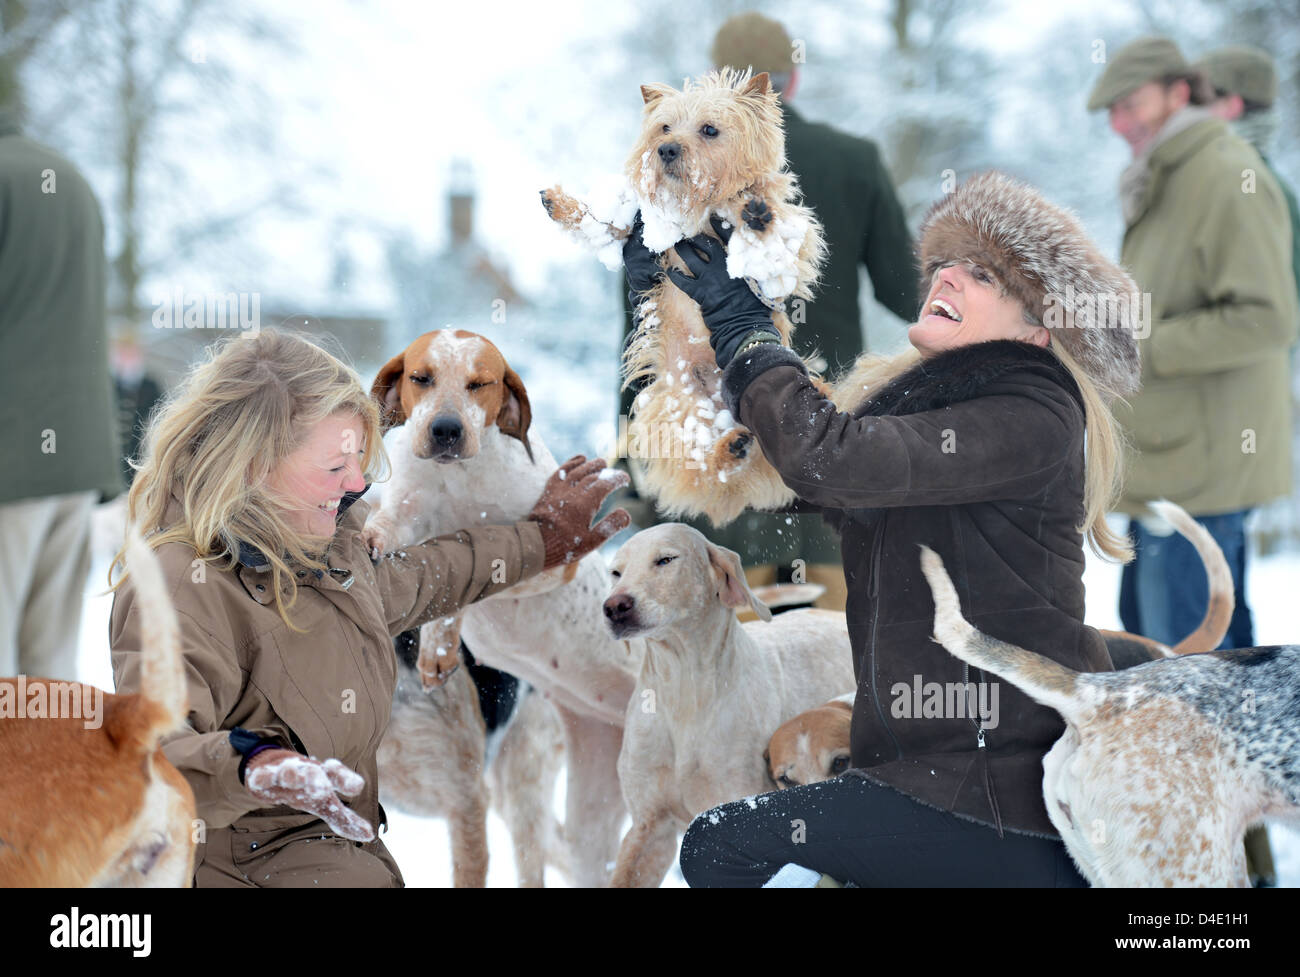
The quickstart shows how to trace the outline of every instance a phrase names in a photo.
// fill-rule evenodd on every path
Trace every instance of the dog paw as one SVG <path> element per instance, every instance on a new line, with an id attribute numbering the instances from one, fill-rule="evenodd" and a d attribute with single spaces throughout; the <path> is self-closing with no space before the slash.
<path id="1" fill-rule="evenodd" d="M 732 456 L 738 459 L 743 459 L 747 457 L 754 439 L 752 434 L 746 431 L 735 434 L 727 441 L 727 449 Z"/>
<path id="2" fill-rule="evenodd" d="M 378 525 L 372 524 L 366 526 L 361 533 L 361 539 L 372 561 L 377 563 L 382 557 L 387 545 L 388 535 L 385 529 Z"/>
<path id="3" fill-rule="evenodd" d="M 773 220 L 774 215 L 771 209 L 765 201 L 757 198 L 751 198 L 745 205 L 741 215 L 743 221 L 753 230 L 760 233 L 766 230 Z"/>

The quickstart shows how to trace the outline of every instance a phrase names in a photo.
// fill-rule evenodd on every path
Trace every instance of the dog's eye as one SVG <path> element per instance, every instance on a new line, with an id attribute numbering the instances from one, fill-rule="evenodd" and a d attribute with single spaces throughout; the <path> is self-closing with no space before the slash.
<path id="1" fill-rule="evenodd" d="M 841 774 L 849 768 L 850 757 L 842 755 L 836 757 L 832 762 L 830 766 L 830 772 L 833 776 Z"/>
<path id="2" fill-rule="evenodd" d="M 412 374 L 410 378 L 412 382 L 421 385 L 433 385 L 433 378 L 430 376 Z"/>
<path id="3" fill-rule="evenodd" d="M 616 579 L 621 577 L 621 573 L 616 570 L 611 570 L 611 576 Z"/>
<path id="4" fill-rule="evenodd" d="M 778 779 L 778 783 L 783 787 L 788 788 L 800 786 L 798 782 L 794 781 L 783 773 Z"/>
<path id="5" fill-rule="evenodd" d="M 662 557 L 655 561 L 655 566 L 665 566 L 677 557 L 671 555 Z"/>
<path id="6" fill-rule="evenodd" d="M 467 390 L 474 391 L 482 387 L 489 385 L 495 381 L 474 381 L 467 384 Z"/>
<path id="7" fill-rule="evenodd" d="M 719 130 L 711 124 L 706 124 L 701 127 L 700 133 L 710 139 L 715 137 L 719 134 Z"/>
<path id="8" fill-rule="evenodd" d="M 667 123 L 662 126 L 662 132 L 666 134 L 670 131 L 670 127 Z"/>

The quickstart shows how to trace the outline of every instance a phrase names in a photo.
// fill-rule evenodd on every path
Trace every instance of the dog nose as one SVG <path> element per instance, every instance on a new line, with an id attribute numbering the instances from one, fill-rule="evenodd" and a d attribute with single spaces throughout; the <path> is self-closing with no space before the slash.
<path id="1" fill-rule="evenodd" d="M 658 149 L 658 154 L 661 160 L 665 164 L 672 164 L 681 154 L 681 147 L 679 143 L 675 142 L 669 142 L 661 145 Z"/>
<path id="2" fill-rule="evenodd" d="M 463 428 L 459 419 L 453 415 L 443 415 L 434 419 L 430 428 L 431 437 L 437 446 L 445 448 L 453 445 L 463 437 Z"/>
<path id="3" fill-rule="evenodd" d="M 626 593 L 612 596 L 605 601 L 603 605 L 604 614 L 608 620 L 616 623 L 623 620 L 632 613 L 635 605 L 634 599 Z"/>

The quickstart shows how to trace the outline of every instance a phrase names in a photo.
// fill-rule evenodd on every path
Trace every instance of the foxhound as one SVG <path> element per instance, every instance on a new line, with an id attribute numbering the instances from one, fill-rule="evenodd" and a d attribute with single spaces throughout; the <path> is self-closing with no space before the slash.
<path id="1" fill-rule="evenodd" d="M 186 726 L 187 696 L 178 625 L 156 556 L 133 527 L 126 535 L 126 566 L 135 586 L 142 623 L 142 692 L 115 696 L 85 684 L 24 677 L 0 679 L 0 768 L 4 786 L 0 793 L 0 887 L 189 887 L 192 882 L 197 824 L 195 801 L 190 785 L 159 749 L 163 735 Z"/>
<path id="2" fill-rule="evenodd" d="M 1038 701 L 1059 711 L 1067 723 L 1066 732 L 1044 759 L 1044 796 L 1049 816 L 1079 868 L 1094 886 L 1250 886 L 1242 838 L 1247 828 L 1267 816 L 1300 822 L 1300 646 L 1253 648 L 1164 658 L 1117 672 L 1077 673 L 1037 654 L 980 633 L 963 616 L 958 595 L 938 555 L 922 545 L 921 563 L 936 600 L 934 639 L 960 659 L 1011 682 Z"/>
<path id="3" fill-rule="evenodd" d="M 642 531 L 625 543 L 611 562 L 613 588 L 603 607 L 613 637 L 644 639 L 646 648 L 637 686 L 629 705 L 619 771 L 633 823 L 621 846 L 612 884 L 617 887 L 655 887 L 661 883 L 677 849 L 677 837 L 695 815 L 727 801 L 773 790 L 762 756 L 769 735 L 781 722 L 853 684 L 852 658 L 845 613 L 816 609 L 791 610 L 776 617 L 750 591 L 737 553 L 714 545 L 692 527 L 669 523 Z M 739 622 L 735 608 L 750 606 L 760 620 Z"/>
<path id="4" fill-rule="evenodd" d="M 468 331 L 444 330 L 423 334 L 381 368 L 371 389 L 382 408 L 393 475 L 364 531 L 374 554 L 475 525 L 509 524 L 526 518 L 558 464 L 531 424 L 531 404 L 521 379 L 490 340 Z M 455 666 L 460 637 L 480 661 L 519 677 L 544 694 L 563 724 L 567 774 L 565 829 L 570 838 L 580 841 L 569 854 L 570 878 L 578 886 L 606 885 L 625 813 L 616 770 L 625 712 L 640 662 L 639 645 L 613 639 L 603 631 L 601 608 L 608 573 L 602 556 L 593 552 L 579 561 L 554 568 L 438 622 L 438 633 L 423 641 L 416 671 L 424 688 L 436 687 Z M 405 721 L 409 703 L 395 698 L 393 728 Z M 428 728 L 428 749 L 439 749 L 439 730 Z M 532 816 L 522 816 L 516 827 L 521 831 Z M 380 781 L 403 775 L 390 769 Z"/>
<path id="5" fill-rule="evenodd" d="M 1235 607 L 1230 569 L 1214 538 L 1179 506 L 1163 502 L 1158 512 L 1194 545 L 1203 562 L 1209 582 L 1209 599 L 1205 616 L 1197 628 L 1172 648 L 1143 636 L 1127 632 L 1100 630 L 1116 670 L 1166 657 L 1203 652 L 1216 648 L 1226 633 Z M 850 722 L 856 693 L 851 692 L 787 721 L 772 734 L 766 755 L 772 779 L 782 789 L 832 779 L 850 767 Z"/>

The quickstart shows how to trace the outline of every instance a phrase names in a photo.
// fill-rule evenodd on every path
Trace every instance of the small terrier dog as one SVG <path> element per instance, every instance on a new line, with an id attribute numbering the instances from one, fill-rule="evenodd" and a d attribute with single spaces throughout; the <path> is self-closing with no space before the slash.
<path id="1" fill-rule="evenodd" d="M 788 347 L 793 327 L 783 307 L 786 297 L 810 298 L 826 251 L 820 225 L 810 209 L 802 205 L 794 175 L 785 170 L 784 141 L 778 95 L 770 87 L 768 75 L 724 69 L 687 82 L 682 91 L 660 84 L 642 86 L 644 117 L 642 133 L 626 164 L 625 178 L 604 201 L 576 199 L 557 186 L 540 194 L 549 216 L 594 248 L 611 271 L 621 266 L 621 248 L 640 210 L 647 249 L 662 254 L 662 264 L 686 269 L 671 247 L 683 238 L 713 232 L 709 220 L 714 213 L 734 229 L 728 244 L 727 270 L 732 278 L 745 278 L 769 308 L 782 342 Z M 624 385 L 649 380 L 632 407 L 629 456 L 643 460 L 646 487 L 669 517 L 706 515 L 718 526 L 731 521 L 746 507 L 779 508 L 795 497 L 763 456 L 752 436 L 723 405 L 719 372 L 697 304 L 665 277 L 643 298 L 638 309 L 639 325 L 623 356 Z"/>

